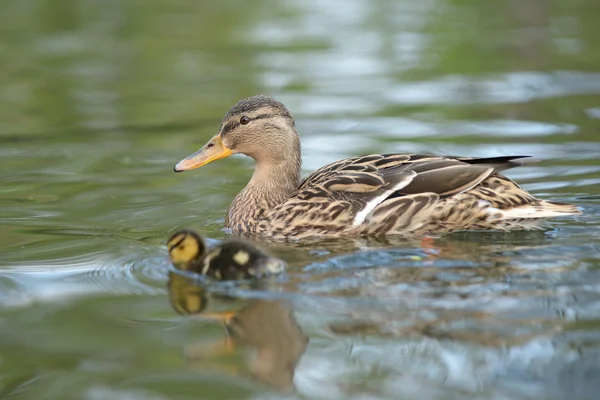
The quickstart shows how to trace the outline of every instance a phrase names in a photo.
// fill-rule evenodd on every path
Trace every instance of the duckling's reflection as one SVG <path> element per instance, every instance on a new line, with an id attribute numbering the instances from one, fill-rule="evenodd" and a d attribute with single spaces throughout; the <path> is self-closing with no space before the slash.
<path id="1" fill-rule="evenodd" d="M 189 315 L 200 314 L 206 308 L 207 302 L 207 298 L 206 289 L 198 284 L 190 277 L 171 271 L 169 274 L 169 279 L 167 285 L 171 306 L 179 315 Z"/>
<path id="2" fill-rule="evenodd" d="M 248 301 L 242 308 L 234 312 L 214 314 L 208 312 L 210 298 L 205 288 L 191 278 L 174 272 L 170 272 L 168 284 L 169 295 L 172 306 L 177 313 L 184 315 L 200 315 L 204 317 L 213 317 L 224 323 L 227 334 L 225 342 L 217 346 L 212 346 L 213 351 L 217 347 L 219 352 L 232 352 L 239 347 L 256 350 L 256 356 L 249 362 L 249 368 L 253 377 L 271 386 L 284 391 L 292 391 L 294 387 L 293 381 L 296 365 L 307 347 L 308 339 L 294 318 L 291 308 L 284 302 L 277 300 L 269 300 L 257 299 Z M 198 346 L 186 350 L 186 357 L 190 359 L 198 359 L 206 356 L 209 351 L 205 346 Z"/>

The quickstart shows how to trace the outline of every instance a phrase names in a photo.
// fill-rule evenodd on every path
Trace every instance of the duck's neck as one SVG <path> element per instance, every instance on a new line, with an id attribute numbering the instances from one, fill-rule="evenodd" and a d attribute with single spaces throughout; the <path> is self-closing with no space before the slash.
<path id="1" fill-rule="evenodd" d="M 248 232 L 254 231 L 259 219 L 272 209 L 286 200 L 299 187 L 300 169 L 301 165 L 300 152 L 287 155 L 276 164 L 264 162 L 257 159 L 253 175 L 246 187 L 237 195 L 229 207 L 226 216 L 225 226 L 235 231 Z"/>

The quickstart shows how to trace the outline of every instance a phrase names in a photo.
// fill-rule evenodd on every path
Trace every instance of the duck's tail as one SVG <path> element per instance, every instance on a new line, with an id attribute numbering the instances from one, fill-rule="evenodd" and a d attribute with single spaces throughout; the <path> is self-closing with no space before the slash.
<path id="1" fill-rule="evenodd" d="M 560 216 L 581 214 L 581 212 L 577 206 L 570 204 L 546 201 L 544 200 L 539 200 L 532 204 L 528 204 L 504 210 L 502 210 L 502 220 L 525 219 L 546 219 Z"/>
<path id="2" fill-rule="evenodd" d="M 495 215 L 498 219 L 501 225 L 509 229 L 519 228 L 524 229 L 538 229 L 542 228 L 547 219 L 569 215 L 577 215 L 582 213 L 577 206 L 570 204 L 539 200 L 532 204 L 528 204 L 508 209 L 500 210 Z"/>

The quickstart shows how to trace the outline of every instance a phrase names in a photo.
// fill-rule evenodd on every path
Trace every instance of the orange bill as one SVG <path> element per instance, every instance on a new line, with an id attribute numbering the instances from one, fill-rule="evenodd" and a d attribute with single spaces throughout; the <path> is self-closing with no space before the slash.
<path id="1" fill-rule="evenodd" d="M 220 136 L 216 135 L 205 145 L 199 150 L 179 162 L 174 168 L 174 172 L 180 172 L 197 168 L 216 160 L 230 156 L 234 152 L 223 144 Z"/>

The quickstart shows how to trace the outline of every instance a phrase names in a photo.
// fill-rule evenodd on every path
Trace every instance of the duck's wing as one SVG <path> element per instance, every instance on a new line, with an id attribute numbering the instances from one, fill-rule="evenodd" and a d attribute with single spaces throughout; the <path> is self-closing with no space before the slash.
<path id="1" fill-rule="evenodd" d="M 405 168 L 418 173 L 412 182 L 399 192 L 404 195 L 430 192 L 438 194 L 442 198 L 451 196 L 468 191 L 476 186 L 493 174 L 522 165 L 529 156 L 515 156 L 480 158 L 454 157 L 443 157 L 416 155 L 412 155 L 411 159 L 406 162 Z"/>
<path id="2" fill-rule="evenodd" d="M 521 165 L 519 159 L 525 156 L 482 158 L 446 157 L 418 154 L 374 154 L 341 160 L 323 167 L 304 179 L 297 190 L 288 200 L 271 211 L 268 216 L 268 225 L 278 233 L 299 236 L 305 231 L 318 234 L 333 230 L 364 229 L 369 233 L 393 230 L 410 230 L 409 226 L 422 224 L 422 217 L 416 219 L 416 215 L 426 216 L 426 211 L 440 200 L 470 190 L 496 172 Z"/>
<path id="3" fill-rule="evenodd" d="M 344 159 L 325 166 L 306 177 L 300 184 L 297 193 L 309 188 L 322 187 L 333 192 L 345 192 L 367 193 L 395 184 L 399 175 L 413 170 L 416 174 L 413 179 L 414 183 L 401 192 L 405 194 L 413 194 L 421 192 L 430 192 L 445 196 L 461 192 L 476 185 L 492 173 L 497 172 L 525 164 L 523 159 L 530 156 L 515 156 L 480 158 L 456 157 L 446 157 L 421 154 L 375 154 Z M 419 187 L 418 183 L 424 184 Z"/>

